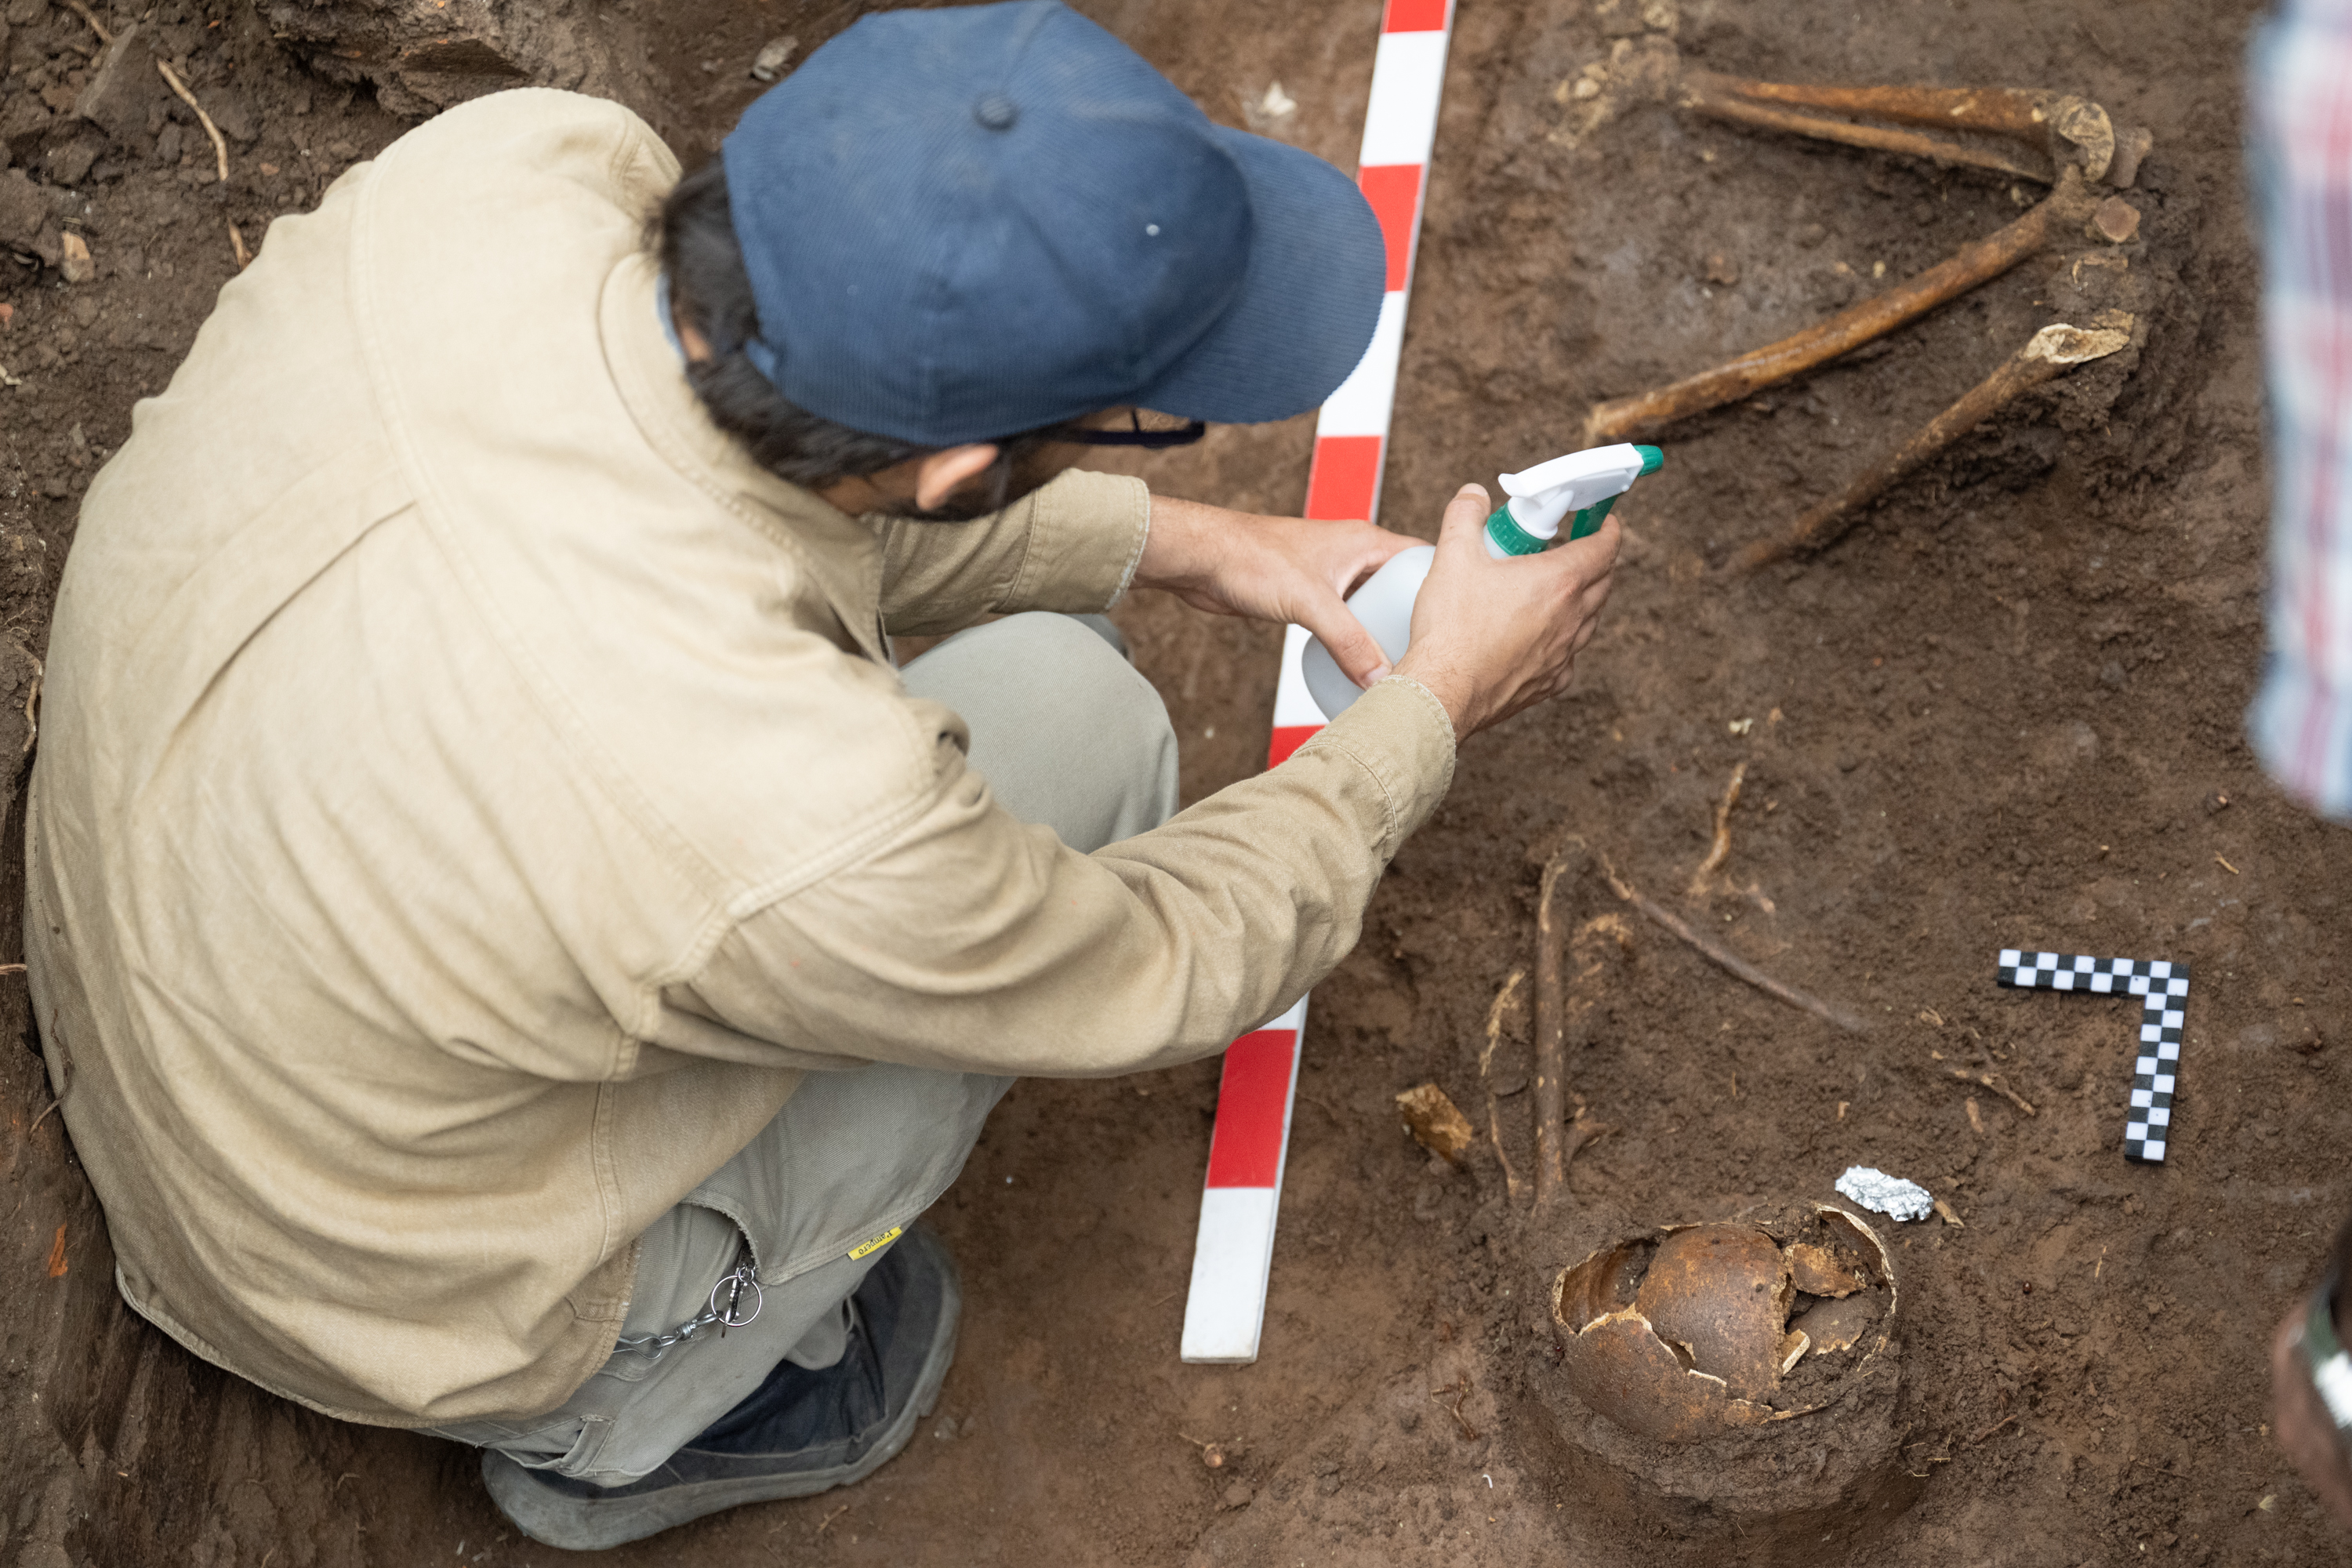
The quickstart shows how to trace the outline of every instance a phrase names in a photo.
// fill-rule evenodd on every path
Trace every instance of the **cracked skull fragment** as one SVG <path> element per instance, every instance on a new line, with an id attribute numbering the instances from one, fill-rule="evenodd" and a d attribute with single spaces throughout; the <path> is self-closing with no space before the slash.
<path id="1" fill-rule="evenodd" d="M 1588 1406 L 1626 1431 L 1664 1443 L 1691 1443 L 1728 1429 L 1802 1416 L 1833 1401 L 1850 1375 L 1891 1346 L 1896 1291 L 1891 1258 L 1872 1228 L 1841 1207 L 1819 1204 L 1761 1205 L 1727 1221 L 1665 1227 L 1601 1249 L 1557 1277 L 1552 1310 L 1563 1350 L 1561 1372 L 1570 1390 Z"/>

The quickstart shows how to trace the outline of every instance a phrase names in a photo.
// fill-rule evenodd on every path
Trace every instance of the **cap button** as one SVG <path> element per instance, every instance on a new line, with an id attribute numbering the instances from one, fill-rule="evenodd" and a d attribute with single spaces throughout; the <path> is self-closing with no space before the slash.
<path id="1" fill-rule="evenodd" d="M 980 99 L 974 106 L 973 117 L 982 127 L 993 131 L 1006 131 L 1013 126 L 1019 116 L 1018 108 L 1010 99 L 1002 94 L 992 93 Z"/>

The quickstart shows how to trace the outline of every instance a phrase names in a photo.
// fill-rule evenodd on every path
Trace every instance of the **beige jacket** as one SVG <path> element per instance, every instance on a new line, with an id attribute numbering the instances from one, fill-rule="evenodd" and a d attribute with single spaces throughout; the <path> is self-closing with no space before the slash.
<path id="1" fill-rule="evenodd" d="M 28 832 L 30 980 L 65 1117 L 107 1212 L 126 1298 L 194 1352 L 331 1415 L 410 1426 L 554 1407 L 605 1360 L 632 1290 L 635 1237 L 769 1121 L 805 1074 L 882 1061 L 1016 1074 L 1108 1075 L 1197 1058 L 1285 1007 L 1347 952 L 1385 861 L 1445 791 L 1454 743 L 1443 709 L 1411 682 L 1385 682 L 1286 764 L 1091 857 L 1007 816 L 966 763 L 958 716 L 905 694 L 882 640 L 1021 608 L 1100 610 L 1120 595 L 1145 541 L 1150 499 L 1136 480 L 1072 474 L 994 518 L 961 527 L 857 521 L 755 468 L 701 415 L 658 321 L 642 225 L 677 167 L 643 122 L 609 102 L 520 89 L 446 112 L 338 181 L 316 214 L 274 224 L 260 261 L 227 286 L 184 364 L 89 490 L 56 613 Z"/>

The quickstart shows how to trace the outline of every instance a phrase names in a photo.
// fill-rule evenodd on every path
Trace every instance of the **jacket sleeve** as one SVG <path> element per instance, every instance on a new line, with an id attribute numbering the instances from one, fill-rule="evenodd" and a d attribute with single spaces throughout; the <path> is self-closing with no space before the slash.
<path id="1" fill-rule="evenodd" d="M 1150 523 L 1150 494 L 1143 480 L 1129 477 L 1071 470 L 1003 510 L 965 523 L 928 522 L 900 518 L 874 518 L 884 552 L 881 605 L 886 629 L 894 636 L 929 635 L 962 629 L 990 614 L 1038 610 L 1080 613 L 1108 610 L 1124 593 L 1139 559 Z"/>
<path id="2" fill-rule="evenodd" d="M 935 786 L 902 826 L 858 861 L 739 919 L 696 977 L 687 1005 L 802 1062 L 819 1052 L 942 1069 L 1043 1076 L 1101 1076 L 1166 1066 L 1213 1053 L 1291 1005 L 1354 946 L 1368 900 L 1394 851 L 1442 800 L 1453 774 L 1454 734 L 1444 708 L 1419 684 L 1394 678 L 1374 688 L 1279 767 L 1223 790 L 1155 829 L 1086 856 L 1003 810 L 944 732 Z"/>

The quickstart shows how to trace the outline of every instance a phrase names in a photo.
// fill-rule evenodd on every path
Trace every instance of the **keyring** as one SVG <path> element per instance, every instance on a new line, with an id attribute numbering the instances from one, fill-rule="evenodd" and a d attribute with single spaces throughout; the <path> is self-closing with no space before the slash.
<path id="1" fill-rule="evenodd" d="M 755 1278 L 742 1273 L 736 1273 L 723 1278 L 713 1286 L 709 1300 L 709 1309 L 722 1330 L 747 1325 L 757 1319 L 764 1304 L 764 1292 Z M 740 1302 L 741 1290 L 747 1285 L 753 1290 L 756 1300 L 748 1315 L 737 1319 L 733 1314 Z M 719 1291 L 730 1285 L 734 1288 L 726 1307 L 722 1309 L 719 1303 Z"/>

